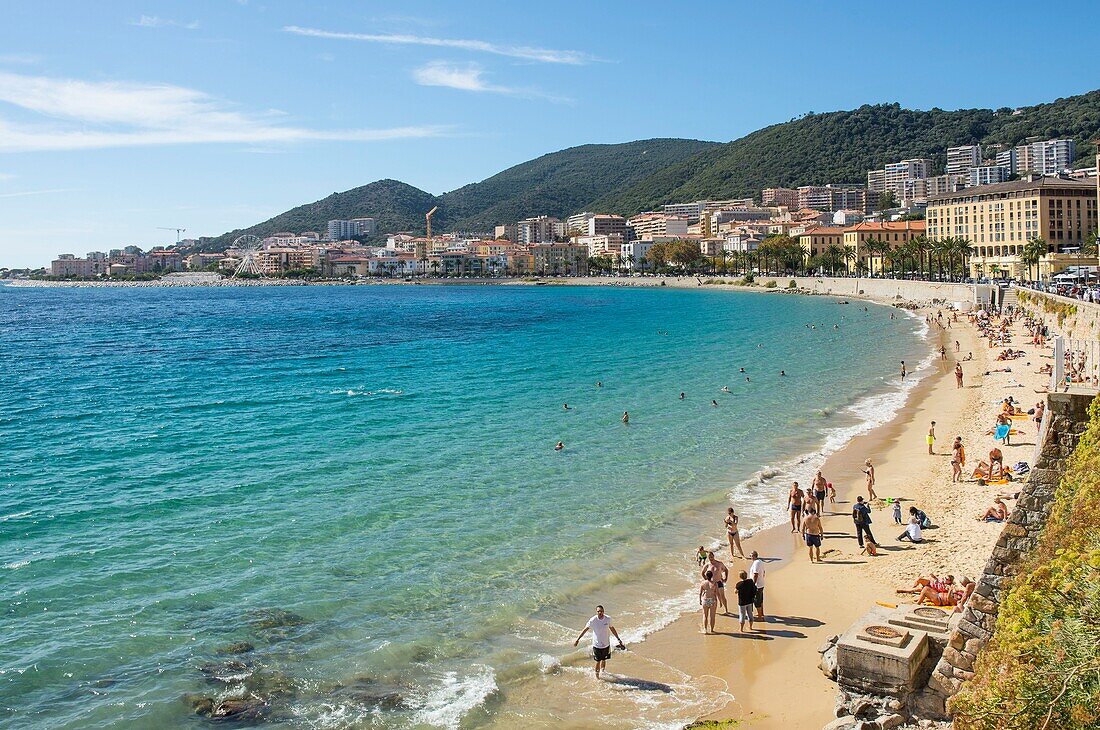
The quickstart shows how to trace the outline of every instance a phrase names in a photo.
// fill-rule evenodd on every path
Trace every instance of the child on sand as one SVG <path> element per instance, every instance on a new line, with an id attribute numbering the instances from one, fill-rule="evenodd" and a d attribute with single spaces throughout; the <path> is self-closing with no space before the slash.
<path id="1" fill-rule="evenodd" d="M 900 500 L 894 500 L 893 505 L 893 517 L 896 524 L 901 525 L 902 523 L 902 516 L 901 509 Z"/>

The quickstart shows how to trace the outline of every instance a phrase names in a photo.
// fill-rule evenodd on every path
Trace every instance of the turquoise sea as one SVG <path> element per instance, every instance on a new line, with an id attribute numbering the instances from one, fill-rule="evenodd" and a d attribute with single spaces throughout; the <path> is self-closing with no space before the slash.
<path id="1" fill-rule="evenodd" d="M 242 697 L 246 724 L 280 723 L 293 727 L 477 727 L 498 723 L 511 694 L 534 678 L 571 666 L 572 640 L 596 601 L 603 601 L 630 643 L 687 609 L 695 547 L 721 538 L 725 505 L 736 504 L 747 528 L 778 523 L 787 483 L 859 431 L 889 418 L 904 400 L 897 376 L 899 359 L 914 365 L 926 355 L 921 320 L 830 298 L 722 291 L 577 287 L 415 286 L 187 289 L 36 289 L 0 287 L 0 726 L 24 728 L 166 728 L 207 726 L 192 707 Z M 657 723 L 690 718 L 698 708 L 689 692 L 672 693 L 674 702 L 651 707 L 639 697 L 636 713 Z M 550 721 L 532 707 L 530 726 Z"/>

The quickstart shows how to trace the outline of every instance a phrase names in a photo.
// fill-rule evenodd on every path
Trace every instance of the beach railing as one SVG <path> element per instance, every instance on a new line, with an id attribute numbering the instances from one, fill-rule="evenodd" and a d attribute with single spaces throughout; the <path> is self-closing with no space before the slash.
<path id="1" fill-rule="evenodd" d="M 1071 387 L 1081 387 L 1095 390 L 1100 388 L 1100 341 L 1074 339 L 1057 336 L 1054 343 L 1054 360 L 1052 370 L 1051 390 L 1067 390 Z"/>

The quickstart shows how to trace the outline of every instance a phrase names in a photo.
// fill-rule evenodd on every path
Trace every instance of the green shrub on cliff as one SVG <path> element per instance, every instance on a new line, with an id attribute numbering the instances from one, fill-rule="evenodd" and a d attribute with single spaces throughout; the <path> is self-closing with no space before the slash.
<path id="1" fill-rule="evenodd" d="M 1021 567 L 1000 607 L 994 635 L 976 663 L 974 677 L 950 703 L 958 730 L 1082 730 L 1100 727 L 1100 397 L 1090 406 L 1090 422 L 1057 489 L 1052 513 L 1033 553 Z"/>

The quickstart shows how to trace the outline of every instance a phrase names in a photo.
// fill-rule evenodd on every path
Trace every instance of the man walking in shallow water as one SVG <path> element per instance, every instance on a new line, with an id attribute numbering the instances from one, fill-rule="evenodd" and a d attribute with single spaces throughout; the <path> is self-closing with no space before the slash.
<path id="1" fill-rule="evenodd" d="M 603 605 L 598 605 L 594 616 L 590 618 L 575 641 L 574 646 L 576 647 L 585 634 L 591 631 L 593 636 L 592 643 L 592 651 L 595 664 L 595 675 L 598 680 L 611 654 L 610 636 L 614 635 L 620 650 L 625 650 L 625 647 L 615 628 L 611 622 L 611 618 L 604 613 Z"/>

